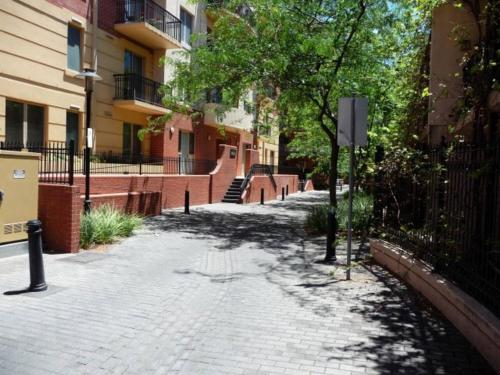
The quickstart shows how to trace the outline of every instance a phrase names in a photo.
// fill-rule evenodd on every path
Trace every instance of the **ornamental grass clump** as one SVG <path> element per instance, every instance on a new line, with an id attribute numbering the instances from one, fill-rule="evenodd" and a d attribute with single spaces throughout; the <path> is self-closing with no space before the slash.
<path id="1" fill-rule="evenodd" d="M 372 223 L 373 201 L 372 195 L 362 192 L 358 192 L 354 194 L 353 203 L 353 214 L 352 221 L 353 231 L 359 233 L 368 231 Z M 327 205 L 318 205 L 312 207 L 307 216 L 305 226 L 307 231 L 312 234 L 326 234 L 327 230 L 327 217 L 329 206 Z M 338 229 L 341 231 L 347 231 L 348 217 L 348 194 L 345 194 L 342 198 L 338 200 L 336 214 L 337 212 Z"/>
<path id="2" fill-rule="evenodd" d="M 141 228 L 142 222 L 142 218 L 136 215 L 127 214 L 120 211 L 113 206 L 109 205 L 103 205 L 91 210 L 89 213 L 84 213 L 81 215 L 80 228 L 80 244 L 82 248 L 86 249 L 95 244 L 108 244 L 113 242 L 122 237 L 127 237 L 131 235 L 135 229 Z"/>

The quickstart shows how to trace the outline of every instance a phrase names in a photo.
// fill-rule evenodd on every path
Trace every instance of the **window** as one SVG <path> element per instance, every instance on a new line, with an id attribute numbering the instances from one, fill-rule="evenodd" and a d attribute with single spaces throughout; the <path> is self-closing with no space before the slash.
<path id="1" fill-rule="evenodd" d="M 44 108 L 41 106 L 34 105 L 8 100 L 6 102 L 6 142 L 11 143 L 17 143 L 25 145 L 39 145 L 43 143 L 44 139 L 44 119 L 45 121 Z"/>
<path id="2" fill-rule="evenodd" d="M 181 28 L 181 41 L 186 44 L 191 45 L 191 39 L 193 20 L 193 16 L 189 13 L 183 9 L 181 8 L 180 12 Z"/>
<path id="3" fill-rule="evenodd" d="M 194 146 L 195 142 L 194 137 L 194 133 L 179 131 L 178 144 L 178 151 L 182 156 L 187 157 L 188 154 L 193 156 L 194 152 Z"/>
<path id="4" fill-rule="evenodd" d="M 142 76 L 143 72 L 143 58 L 140 56 L 128 50 L 125 50 L 124 61 L 124 73 L 134 73 L 138 75 Z"/>
<path id="5" fill-rule="evenodd" d="M 76 151 L 78 147 L 79 133 L 79 114 L 75 112 L 70 112 L 68 111 L 66 115 L 66 141 L 69 146 L 69 141 L 74 141 L 75 148 L 75 152 Z"/>
<path id="6" fill-rule="evenodd" d="M 138 137 L 138 133 L 142 126 L 128 123 L 123 123 L 123 136 L 122 140 L 123 154 L 124 156 L 131 157 L 136 156 L 141 154 L 141 143 Z"/>
<path id="7" fill-rule="evenodd" d="M 81 71 L 81 29 L 71 25 L 68 25 L 67 51 L 67 64 L 70 69 L 77 71 Z"/>

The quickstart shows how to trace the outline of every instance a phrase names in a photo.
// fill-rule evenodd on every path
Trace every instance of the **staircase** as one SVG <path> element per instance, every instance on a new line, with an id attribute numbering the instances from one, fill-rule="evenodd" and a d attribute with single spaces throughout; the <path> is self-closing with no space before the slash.
<path id="1" fill-rule="evenodd" d="M 234 178 L 233 182 L 232 183 L 225 194 L 224 199 L 223 197 L 222 202 L 227 203 L 241 203 L 241 196 L 242 192 L 241 188 L 244 178 Z"/>

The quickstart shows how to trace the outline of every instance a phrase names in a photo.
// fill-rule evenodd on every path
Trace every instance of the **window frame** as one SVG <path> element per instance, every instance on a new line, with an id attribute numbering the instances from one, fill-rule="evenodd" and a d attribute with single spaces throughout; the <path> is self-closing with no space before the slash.
<path id="1" fill-rule="evenodd" d="M 21 134 L 21 142 L 24 147 L 30 144 L 37 145 L 43 145 L 45 142 L 45 138 L 47 133 L 46 129 L 47 121 L 47 113 L 46 106 L 39 104 L 18 100 L 16 99 L 6 98 L 5 103 L 5 141 L 8 142 L 7 126 L 7 107 L 9 102 L 18 104 L 22 105 L 22 111 Z M 41 138 L 39 143 L 31 141 L 28 138 L 30 133 L 30 129 L 29 112 L 30 107 L 35 107 L 42 110 L 42 119 L 40 124 L 41 130 Z M 18 143 L 18 141 L 13 141 L 13 143 Z"/>
<path id="2" fill-rule="evenodd" d="M 188 46 L 191 46 L 191 36 L 193 35 L 194 15 L 183 7 L 180 7 L 180 11 L 179 18 L 181 21 L 181 31 L 180 35 L 181 39 L 181 43 L 182 43 Z M 186 39 L 185 30 L 185 26 L 187 25 L 186 21 L 188 17 L 190 21 L 189 28 L 189 35 Z"/>
<path id="3" fill-rule="evenodd" d="M 67 23 L 67 57 L 66 66 L 68 70 L 81 72 L 83 65 L 83 54 L 84 36 L 83 29 L 81 26 L 71 22 Z M 70 65 L 70 29 L 78 31 L 79 35 L 79 65 L 77 69 Z"/>
<path id="4" fill-rule="evenodd" d="M 75 150 L 75 154 L 79 148 L 81 132 L 81 116 L 80 112 L 75 111 L 71 110 L 67 110 L 66 113 L 66 143 L 69 147 L 68 132 L 68 127 L 69 123 L 68 121 L 70 113 L 71 115 L 75 115 L 76 119 L 76 139 L 74 144 Z"/>

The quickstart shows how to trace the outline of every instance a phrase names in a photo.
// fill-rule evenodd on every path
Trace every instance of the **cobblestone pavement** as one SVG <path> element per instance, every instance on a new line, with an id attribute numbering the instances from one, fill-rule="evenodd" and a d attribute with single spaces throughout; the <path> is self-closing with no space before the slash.
<path id="1" fill-rule="evenodd" d="M 490 372 L 481 358 L 458 332 L 399 282 L 377 266 L 358 267 L 353 272 L 353 282 L 343 281 L 345 269 L 314 263 L 322 254 L 323 239 L 304 240 L 302 225 L 305 208 L 326 199 L 325 193 L 314 192 L 291 195 L 286 202 L 275 202 L 264 206 L 221 204 L 193 208 L 190 217 L 177 210 L 166 211 L 162 216 L 149 220 L 145 230 L 102 253 L 88 252 L 72 255 L 46 255 L 46 273 L 50 288 L 44 293 L 13 296 L 0 295 L 0 374 L 328 374 L 486 374 Z M 0 260 L 0 288 L 2 292 L 23 287 L 28 283 L 26 255 Z"/>

